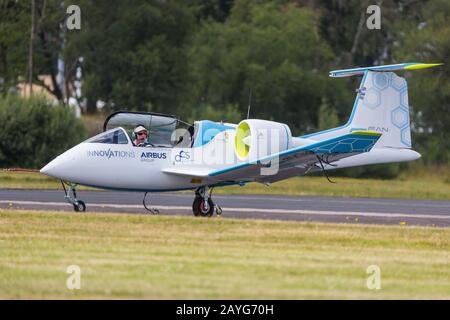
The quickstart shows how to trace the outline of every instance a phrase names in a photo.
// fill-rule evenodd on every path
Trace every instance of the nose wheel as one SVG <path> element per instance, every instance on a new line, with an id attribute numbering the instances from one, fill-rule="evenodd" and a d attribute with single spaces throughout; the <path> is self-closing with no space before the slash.
<path id="1" fill-rule="evenodd" d="M 84 202 L 80 200 L 77 200 L 76 203 L 73 204 L 74 210 L 74 211 L 79 212 L 85 212 L 86 210 L 86 206 Z"/>
<path id="2" fill-rule="evenodd" d="M 85 212 L 86 210 L 86 205 L 83 200 L 78 200 L 76 194 L 76 185 L 74 184 L 68 184 L 68 188 L 67 189 L 63 181 L 61 181 L 65 194 L 65 198 L 71 205 L 72 203 L 75 212 Z"/>
<path id="3" fill-rule="evenodd" d="M 210 189 L 206 186 L 200 188 L 196 190 L 195 195 L 194 201 L 192 207 L 193 212 L 194 216 L 211 217 L 215 212 L 219 217 L 222 213 L 222 208 L 214 203 L 211 198 L 212 188 Z"/>

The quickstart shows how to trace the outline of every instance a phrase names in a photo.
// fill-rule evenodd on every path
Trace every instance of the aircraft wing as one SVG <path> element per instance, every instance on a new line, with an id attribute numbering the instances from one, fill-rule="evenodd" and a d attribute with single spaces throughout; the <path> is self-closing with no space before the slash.
<path id="1" fill-rule="evenodd" d="M 256 180 L 265 174 L 268 176 L 273 175 L 273 170 L 280 171 L 292 169 L 294 167 L 306 169 L 320 163 L 329 164 L 335 161 L 361 153 L 369 151 L 380 138 L 381 134 L 377 132 L 365 131 L 356 131 L 351 133 L 299 147 L 294 148 L 257 159 L 258 160 L 244 162 L 224 168 L 216 169 L 191 165 L 180 166 L 163 169 L 165 173 L 201 178 L 211 181 L 247 181 Z"/>

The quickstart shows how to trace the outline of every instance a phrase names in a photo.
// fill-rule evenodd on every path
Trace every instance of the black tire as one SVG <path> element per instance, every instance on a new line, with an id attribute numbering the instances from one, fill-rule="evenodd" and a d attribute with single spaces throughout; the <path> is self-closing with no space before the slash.
<path id="1" fill-rule="evenodd" d="M 198 197 L 196 196 L 193 203 L 192 208 L 192 209 L 194 216 L 198 216 L 200 215 L 200 211 L 198 210 L 199 206 L 199 203 L 198 202 L 202 200 L 201 197 Z"/>
<path id="2" fill-rule="evenodd" d="M 208 211 L 203 210 L 203 205 L 204 201 L 203 198 L 199 197 L 196 197 L 194 200 L 193 205 L 192 207 L 194 216 L 199 216 L 210 217 L 213 215 L 214 211 L 214 205 L 213 201 L 209 198 L 208 200 L 208 204 L 209 208 Z"/>
<path id="3" fill-rule="evenodd" d="M 77 212 L 85 212 L 86 210 L 86 206 L 84 202 L 80 200 L 76 202 L 73 206 L 74 206 L 74 210 Z"/>

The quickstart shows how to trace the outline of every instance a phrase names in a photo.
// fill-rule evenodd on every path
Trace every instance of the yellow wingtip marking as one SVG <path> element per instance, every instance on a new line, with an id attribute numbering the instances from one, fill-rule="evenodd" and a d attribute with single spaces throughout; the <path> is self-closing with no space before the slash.
<path id="1" fill-rule="evenodd" d="M 405 70 L 413 70 L 424 69 L 433 67 L 443 65 L 443 63 L 419 63 L 421 64 L 416 64 L 404 67 Z"/>

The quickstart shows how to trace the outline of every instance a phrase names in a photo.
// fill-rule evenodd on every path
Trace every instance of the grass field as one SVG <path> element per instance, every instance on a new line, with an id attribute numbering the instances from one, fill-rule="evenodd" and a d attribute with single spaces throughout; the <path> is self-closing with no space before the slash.
<path id="1" fill-rule="evenodd" d="M 339 177 L 332 178 L 338 183 L 330 184 L 324 177 L 313 176 L 298 177 L 272 184 L 270 187 L 261 184 L 251 183 L 244 187 L 237 186 L 221 188 L 217 188 L 214 192 L 224 194 L 275 194 L 299 196 L 303 195 L 326 196 L 364 197 L 434 199 L 443 199 L 450 200 L 450 171 L 447 166 L 427 168 L 417 166 L 395 179 L 390 180 L 374 179 L 359 179 Z M 0 172 L 0 188 L 39 188 L 50 189 L 61 188 L 60 182 L 39 173 Z M 90 189 L 85 187 L 79 187 L 83 189 Z"/>
<path id="2" fill-rule="evenodd" d="M 4 188 L 21 189 L 62 189 L 61 183 L 60 181 L 47 176 L 40 173 L 18 172 L 14 172 L 0 171 L 0 189 Z M 80 186 L 79 189 L 89 189 L 94 190 L 94 188 Z"/>
<path id="3" fill-rule="evenodd" d="M 335 225 L 331 224 L 233 220 L 216 218 L 204 219 L 185 217 L 144 216 L 109 214 L 83 214 L 0 210 L 0 298 L 165 298 L 202 299 L 225 298 L 247 299 L 356 298 L 378 299 L 411 298 L 450 299 L 450 229 L 395 226 Z M 66 287 L 68 265 L 78 265 L 81 269 L 81 289 L 70 291 Z M 368 290 L 366 268 L 374 264 L 381 268 L 381 290 Z"/>

